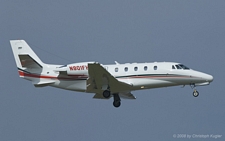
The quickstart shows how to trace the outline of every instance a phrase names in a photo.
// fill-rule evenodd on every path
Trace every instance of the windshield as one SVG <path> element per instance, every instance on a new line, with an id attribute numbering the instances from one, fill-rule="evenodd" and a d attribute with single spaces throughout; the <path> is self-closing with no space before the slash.
<path id="1" fill-rule="evenodd" d="M 186 70 L 189 70 L 189 68 L 182 64 L 178 64 L 178 67 L 179 65 L 182 69 Z M 177 66 L 177 65 L 176 64 L 176 66 Z"/>

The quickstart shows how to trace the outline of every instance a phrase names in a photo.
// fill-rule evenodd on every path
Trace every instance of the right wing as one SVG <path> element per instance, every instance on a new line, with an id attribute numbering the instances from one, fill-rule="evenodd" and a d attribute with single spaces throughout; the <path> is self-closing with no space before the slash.
<path id="1" fill-rule="evenodd" d="M 126 83 L 119 81 L 113 76 L 104 68 L 98 63 L 93 63 L 95 64 L 88 64 L 88 69 L 89 77 L 87 81 L 87 92 L 102 93 L 103 90 L 107 89 L 108 86 L 111 92 L 112 93 L 118 93 L 128 91 L 130 91 L 132 87 L 133 86 Z"/>

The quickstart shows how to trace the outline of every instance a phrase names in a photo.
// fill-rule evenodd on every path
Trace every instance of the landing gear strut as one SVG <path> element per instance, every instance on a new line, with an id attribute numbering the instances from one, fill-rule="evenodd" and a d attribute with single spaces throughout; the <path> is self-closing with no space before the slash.
<path id="1" fill-rule="evenodd" d="M 119 95 L 117 94 L 113 94 L 114 100 L 113 104 L 115 108 L 116 106 L 116 108 L 120 107 L 121 103 L 120 100 L 121 102 Z"/>
<path id="2" fill-rule="evenodd" d="M 199 92 L 195 89 L 194 89 L 193 94 L 194 97 L 198 97 L 199 96 Z M 191 88 L 193 88 L 191 89 L 195 88 L 195 84 L 190 84 Z"/>

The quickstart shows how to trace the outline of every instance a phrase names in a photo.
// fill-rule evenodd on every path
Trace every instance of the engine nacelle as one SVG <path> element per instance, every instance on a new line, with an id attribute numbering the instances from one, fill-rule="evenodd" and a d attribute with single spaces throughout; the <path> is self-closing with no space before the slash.
<path id="1" fill-rule="evenodd" d="M 68 75 L 88 75 L 88 63 L 95 63 L 93 62 L 81 62 L 83 63 L 78 63 L 68 64 L 66 70 Z"/>

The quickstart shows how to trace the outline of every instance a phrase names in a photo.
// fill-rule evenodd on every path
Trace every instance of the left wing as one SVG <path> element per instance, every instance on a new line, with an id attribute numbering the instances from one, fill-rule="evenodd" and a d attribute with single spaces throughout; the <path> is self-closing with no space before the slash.
<path id="1" fill-rule="evenodd" d="M 126 83 L 122 82 L 118 80 L 113 76 L 104 68 L 98 63 L 93 63 L 95 64 L 88 64 L 88 69 L 89 77 L 87 81 L 87 92 L 92 92 L 101 94 L 104 89 L 105 91 L 108 87 L 110 89 L 111 93 L 118 93 L 128 91 L 130 91 L 132 87 L 133 86 Z"/>

